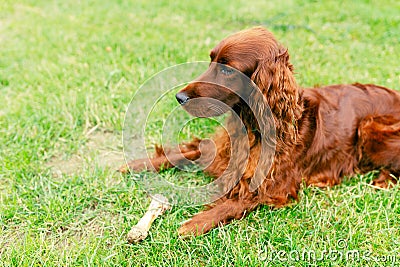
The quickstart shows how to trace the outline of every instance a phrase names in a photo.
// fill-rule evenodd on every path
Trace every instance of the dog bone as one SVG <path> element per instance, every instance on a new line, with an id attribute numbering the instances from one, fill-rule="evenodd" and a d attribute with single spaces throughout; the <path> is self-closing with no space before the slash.
<path id="1" fill-rule="evenodd" d="M 162 214 L 171 207 L 170 203 L 169 203 L 167 198 L 159 194 L 157 194 L 152 197 L 152 200 L 146 212 L 136 225 L 132 227 L 128 233 L 127 238 L 129 243 L 133 243 L 138 242 L 144 240 L 147 236 L 150 228 L 155 219 Z"/>

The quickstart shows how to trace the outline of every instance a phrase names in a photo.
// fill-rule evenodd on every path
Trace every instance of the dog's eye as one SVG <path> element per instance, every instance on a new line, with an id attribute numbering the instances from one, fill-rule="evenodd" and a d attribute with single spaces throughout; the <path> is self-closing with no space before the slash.
<path id="1" fill-rule="evenodd" d="M 233 69 L 227 66 L 221 66 L 221 72 L 225 75 L 229 75 L 233 73 Z"/>

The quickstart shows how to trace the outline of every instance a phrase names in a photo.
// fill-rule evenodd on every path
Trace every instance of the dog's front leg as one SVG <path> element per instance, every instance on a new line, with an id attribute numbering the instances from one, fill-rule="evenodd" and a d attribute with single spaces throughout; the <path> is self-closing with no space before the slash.
<path id="1" fill-rule="evenodd" d="M 179 234 L 183 236 L 193 235 L 197 236 L 206 233 L 217 226 L 222 225 L 229 223 L 232 219 L 240 219 L 244 217 L 247 213 L 255 208 L 259 204 L 255 200 L 249 201 L 250 200 L 232 199 L 228 199 L 223 202 L 216 205 L 210 209 L 199 213 L 189 220 L 184 223 L 183 224 L 178 231 Z"/>
<path id="2" fill-rule="evenodd" d="M 156 151 L 154 157 L 148 158 L 139 159 L 131 161 L 127 164 L 122 165 L 118 171 L 122 173 L 136 172 L 145 171 L 154 171 L 158 172 L 162 169 L 166 169 L 174 167 L 179 166 L 187 165 L 200 158 L 202 153 L 201 154 L 200 144 L 202 140 L 195 137 L 191 142 L 184 143 L 173 149 L 169 149 L 165 150 L 160 146 L 156 146 Z"/>
<path id="3" fill-rule="evenodd" d="M 147 158 L 135 160 L 128 163 L 124 165 L 119 168 L 119 172 L 123 173 L 145 171 L 154 171 L 158 172 L 162 169 L 166 169 L 171 168 L 177 166 L 184 165 L 185 162 L 189 161 L 193 161 L 199 158 L 201 154 L 200 150 L 194 150 L 192 151 L 187 151 L 182 153 L 178 152 L 159 155 L 153 158 Z"/>

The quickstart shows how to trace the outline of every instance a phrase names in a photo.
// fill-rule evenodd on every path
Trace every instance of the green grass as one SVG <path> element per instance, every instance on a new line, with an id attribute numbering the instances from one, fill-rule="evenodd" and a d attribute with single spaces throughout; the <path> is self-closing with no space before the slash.
<path id="1" fill-rule="evenodd" d="M 266 25 L 289 50 L 298 81 L 303 87 L 335 83 L 370 82 L 400 90 L 400 2 L 395 0 L 381 1 L 210 1 L 201 3 L 197 1 L 19 1 L 3 0 L 0 5 L 0 93 L 2 102 L 0 108 L 0 266 L 308 266 L 307 258 L 295 260 L 296 253 L 315 251 L 318 256 L 329 250 L 331 254 L 310 264 L 316 266 L 391 266 L 400 264 L 400 190 L 375 190 L 368 185 L 374 174 L 353 178 L 336 187 L 324 190 L 310 188 L 303 190 L 300 203 L 278 210 L 261 207 L 244 219 L 200 237 L 184 240 L 176 236 L 179 224 L 198 211 L 200 207 L 187 208 L 175 207 L 154 223 L 149 237 L 140 244 L 130 245 L 126 243 L 126 234 L 142 215 L 149 202 L 144 192 L 131 177 L 123 177 L 113 171 L 123 161 L 121 138 L 124 115 L 132 95 L 146 79 L 167 67 L 180 63 L 208 59 L 208 51 L 226 35 L 254 25 Z M 397 256 L 397 262 L 376 262 L 366 259 L 358 261 L 346 260 L 344 256 L 335 259 L 334 250 L 344 253 L 353 250 L 372 256 Z M 194 132 L 214 123 L 199 121 L 190 126 Z M 54 166 L 59 167 L 61 172 L 54 172 Z M 340 240 L 347 242 L 344 249 Z M 180 173 L 171 172 L 178 178 Z M 201 180 L 202 175 L 192 178 Z"/>

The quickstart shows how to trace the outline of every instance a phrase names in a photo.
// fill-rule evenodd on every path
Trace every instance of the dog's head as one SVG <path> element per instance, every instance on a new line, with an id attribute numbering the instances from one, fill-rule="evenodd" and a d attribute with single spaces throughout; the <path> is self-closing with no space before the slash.
<path id="1" fill-rule="evenodd" d="M 211 62 L 206 72 L 189 84 L 176 95 L 177 101 L 191 114 L 198 117 L 208 117 L 221 115 L 232 108 L 239 107 L 251 94 L 258 86 L 264 95 L 273 82 L 273 77 L 277 70 L 277 63 L 284 60 L 286 64 L 290 68 L 288 61 L 288 55 L 285 49 L 277 42 L 272 33 L 261 27 L 256 27 L 251 29 L 239 32 L 228 37 L 220 42 L 210 53 Z"/>

